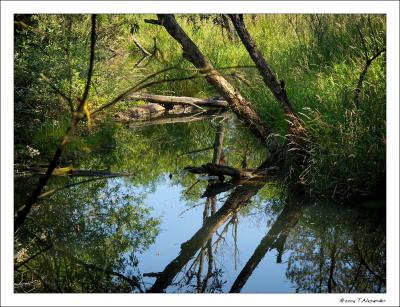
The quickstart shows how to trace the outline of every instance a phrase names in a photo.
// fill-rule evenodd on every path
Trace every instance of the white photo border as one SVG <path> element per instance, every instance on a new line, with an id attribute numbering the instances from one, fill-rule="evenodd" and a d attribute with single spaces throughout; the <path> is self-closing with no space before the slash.
<path id="1" fill-rule="evenodd" d="M 1 216 L 1 306 L 343 306 L 354 306 L 359 304 L 341 302 L 341 299 L 355 300 L 359 298 L 371 300 L 383 300 L 383 302 L 362 304 L 370 306 L 399 306 L 399 156 L 399 1 L 393 1 L 5 1 L 1 1 Z M 14 125 L 13 108 L 13 16 L 17 13 L 21 14 L 28 13 L 258 13 L 363 13 L 386 14 L 387 18 L 387 168 L 387 293 L 383 294 L 22 294 L 13 292 L 13 150 L 13 130 Z"/>

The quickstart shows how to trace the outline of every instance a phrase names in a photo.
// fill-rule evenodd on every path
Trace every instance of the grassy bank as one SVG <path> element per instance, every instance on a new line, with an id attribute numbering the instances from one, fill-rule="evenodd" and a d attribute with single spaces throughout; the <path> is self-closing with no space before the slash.
<path id="1" fill-rule="evenodd" d="M 386 173 L 385 156 L 386 134 L 385 53 L 375 59 L 369 67 L 361 92 L 360 100 L 356 103 L 354 95 L 358 80 L 368 58 L 385 46 L 385 16 L 373 15 L 255 15 L 245 17 L 246 25 L 268 62 L 280 78 L 285 80 L 289 98 L 304 123 L 310 144 L 307 166 L 301 170 L 299 179 L 309 193 L 337 198 L 347 198 L 383 193 Z M 61 90 L 72 95 L 82 92 L 85 82 L 89 20 L 88 16 L 59 16 L 43 15 L 16 22 L 16 99 L 15 103 L 16 127 L 16 144 L 22 148 L 27 145 L 37 148 L 48 142 L 53 148 L 60 137 L 48 118 L 63 122 L 68 116 L 68 105 L 38 77 L 41 72 L 46 73 Z M 143 21 L 155 16 L 143 15 L 120 15 L 116 16 L 99 16 L 98 44 L 94 79 L 89 101 L 89 108 L 93 110 L 145 76 L 169 66 L 178 66 L 189 71 L 171 70 L 159 79 L 188 76 L 193 73 L 191 64 L 184 60 L 179 46 L 162 27 L 151 25 Z M 220 68 L 223 73 L 255 107 L 265 121 L 272 126 L 274 131 L 284 137 L 287 125 L 281 109 L 254 68 L 221 69 L 229 67 L 254 65 L 239 39 L 225 27 L 224 19 L 220 16 L 203 16 L 184 15 L 177 17 L 178 21 L 215 67 Z M 211 97 L 219 94 L 203 79 L 160 84 L 148 89 L 149 92 L 200 97 Z M 156 51 L 146 65 L 136 66 L 143 54 L 133 42 L 132 35 L 149 51 Z M 21 129 L 25 121 L 29 121 L 29 129 Z M 44 148 L 40 151 L 47 156 L 51 151 Z M 116 107 L 107 111 L 112 114 Z"/>

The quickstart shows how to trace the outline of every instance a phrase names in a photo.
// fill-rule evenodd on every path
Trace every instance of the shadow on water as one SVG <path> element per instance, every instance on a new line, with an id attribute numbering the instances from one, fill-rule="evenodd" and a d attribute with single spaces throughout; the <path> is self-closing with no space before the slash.
<path id="1" fill-rule="evenodd" d="M 181 171 L 187 166 L 209 163 L 232 166 L 240 169 L 257 168 L 266 156 L 265 150 L 231 117 L 212 117 L 186 123 L 144 125 L 131 129 L 121 125 L 113 126 L 115 147 L 78 155 L 74 163 L 82 169 L 106 169 L 115 172 L 134 172 L 132 177 L 110 178 L 78 184 L 83 178 L 54 177 L 47 190 L 70 186 L 42 198 L 15 238 L 15 292 L 199 292 L 285 292 L 386 292 L 385 209 L 371 202 L 364 205 L 340 205 L 322 201 L 309 200 L 284 184 L 278 178 L 223 181 L 213 176 L 197 176 Z M 15 193 L 17 202 L 24 197 L 32 183 L 32 178 L 17 178 Z"/>

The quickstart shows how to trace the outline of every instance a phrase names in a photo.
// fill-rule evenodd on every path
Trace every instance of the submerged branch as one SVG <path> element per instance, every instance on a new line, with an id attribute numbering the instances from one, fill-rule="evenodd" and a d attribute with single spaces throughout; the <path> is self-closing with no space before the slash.
<path id="1" fill-rule="evenodd" d="M 90 170 L 74 169 L 71 167 L 64 167 L 60 168 L 55 168 L 50 175 L 55 176 L 60 176 L 83 177 L 113 177 L 130 176 L 133 174 L 127 173 L 114 173 L 107 170 Z M 22 173 L 24 175 L 41 175 L 45 174 L 47 169 L 38 167 L 31 167 L 23 170 Z"/>
<path id="2" fill-rule="evenodd" d="M 230 166 L 226 166 L 212 163 L 208 163 L 198 167 L 192 167 L 190 166 L 185 168 L 185 170 L 195 174 L 208 174 L 214 176 L 229 176 L 236 179 L 245 178 L 266 177 L 267 175 L 276 176 L 279 172 L 279 168 L 275 167 L 271 167 L 266 169 L 257 169 L 241 170 L 234 168 Z"/>
<path id="3" fill-rule="evenodd" d="M 103 176 L 86 180 L 80 181 L 75 183 L 69 184 L 65 186 L 47 191 L 41 194 L 40 193 L 39 199 L 49 196 L 53 194 L 62 190 L 68 189 L 72 187 L 87 183 L 96 181 L 108 179 L 117 178 L 121 176 L 126 176 L 124 175 L 112 175 L 110 176 Z"/>

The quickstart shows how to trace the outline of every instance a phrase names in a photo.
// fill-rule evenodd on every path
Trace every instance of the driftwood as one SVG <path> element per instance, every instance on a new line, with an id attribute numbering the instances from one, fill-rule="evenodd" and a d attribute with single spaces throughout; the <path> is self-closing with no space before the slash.
<path id="1" fill-rule="evenodd" d="M 190 166 L 185 168 L 186 171 L 196 174 L 208 174 L 212 176 L 217 176 L 221 179 L 223 179 L 223 176 L 229 176 L 235 179 L 253 178 L 260 177 L 264 177 L 268 175 L 274 176 L 279 173 L 279 167 L 272 167 L 265 169 L 253 169 L 241 170 L 228 166 L 220 165 L 211 163 L 207 163 L 199 167 L 192 167 Z"/>
<path id="2" fill-rule="evenodd" d="M 171 96 L 159 95 L 143 93 L 139 93 L 137 94 L 133 94 L 127 97 L 128 99 L 137 100 L 142 100 L 154 103 L 165 105 L 187 105 L 203 107 L 212 107 L 225 108 L 230 106 L 225 100 L 221 99 L 205 99 L 192 97 L 178 96 Z"/>

